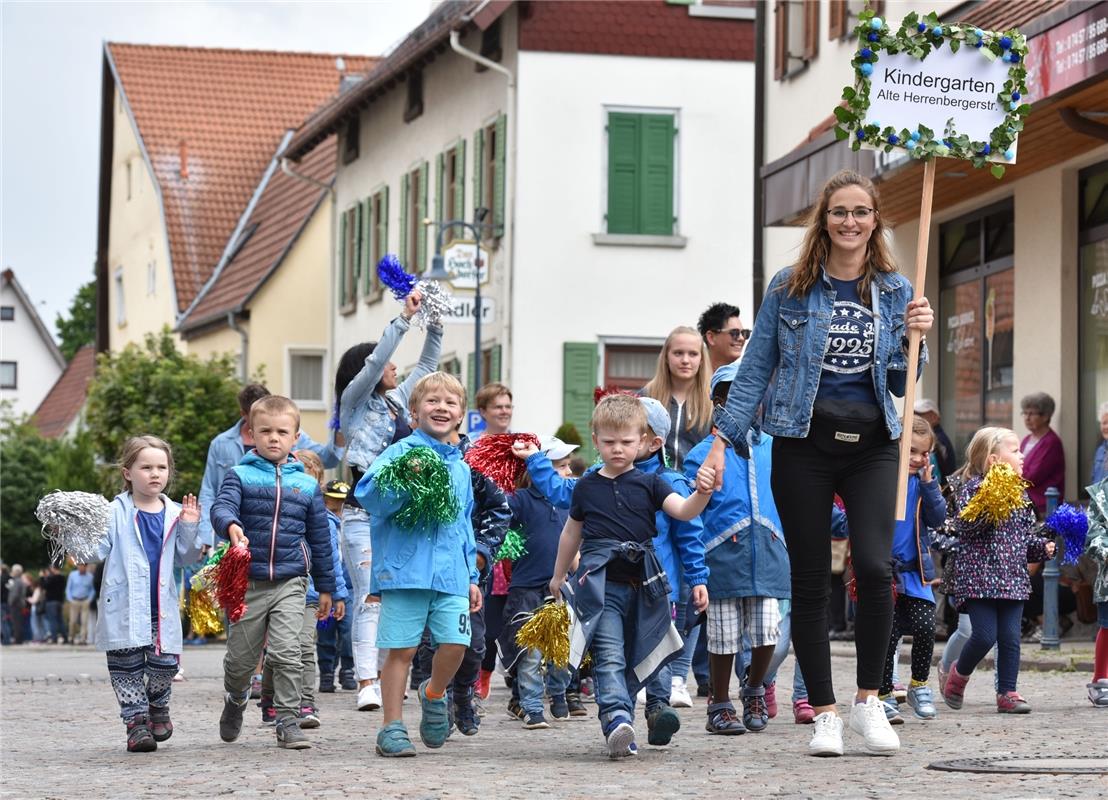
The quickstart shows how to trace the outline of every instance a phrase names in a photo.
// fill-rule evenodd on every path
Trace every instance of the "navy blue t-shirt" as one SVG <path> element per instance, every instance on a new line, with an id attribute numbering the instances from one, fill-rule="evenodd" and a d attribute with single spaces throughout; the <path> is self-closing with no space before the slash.
<path id="1" fill-rule="evenodd" d="M 142 538 L 144 549 L 150 564 L 150 594 L 152 619 L 157 620 L 157 616 L 159 567 L 163 542 L 165 509 L 155 512 L 137 511 L 139 530 Z"/>
<path id="2" fill-rule="evenodd" d="M 511 583 L 512 588 L 545 588 L 552 579 L 561 533 L 568 515 L 567 510 L 555 508 L 534 486 L 508 496 L 508 503 L 512 512 L 510 527 L 521 530 L 525 543 L 525 553 L 512 564 Z"/>
<path id="3" fill-rule="evenodd" d="M 877 406 L 872 374 L 875 344 L 875 330 L 873 313 L 861 300 L 858 291 L 859 280 L 841 280 L 828 276 L 837 292 L 816 401 L 823 401 L 860 403 Z"/>

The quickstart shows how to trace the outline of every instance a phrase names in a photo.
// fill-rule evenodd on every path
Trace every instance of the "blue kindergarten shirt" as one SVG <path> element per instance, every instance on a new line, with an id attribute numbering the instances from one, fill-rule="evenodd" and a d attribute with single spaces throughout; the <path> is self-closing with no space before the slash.
<path id="1" fill-rule="evenodd" d="M 164 508 L 157 512 L 149 512 L 137 510 L 138 523 L 144 549 L 150 564 L 150 585 L 151 619 L 158 620 L 157 614 L 159 567 L 163 541 L 165 512 Z"/>
<path id="2" fill-rule="evenodd" d="M 859 279 L 846 281 L 828 276 L 837 292 L 816 400 L 863 403 L 878 406 L 872 373 L 874 355 L 875 329 L 873 313 L 862 301 L 858 292 Z"/>

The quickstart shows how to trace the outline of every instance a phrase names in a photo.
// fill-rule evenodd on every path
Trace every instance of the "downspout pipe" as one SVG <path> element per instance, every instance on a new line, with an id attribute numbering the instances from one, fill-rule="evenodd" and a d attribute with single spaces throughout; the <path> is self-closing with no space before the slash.
<path id="1" fill-rule="evenodd" d="M 753 213 L 752 291 L 753 313 L 747 316 L 747 320 L 753 320 L 763 300 L 765 287 L 764 246 L 765 229 L 763 224 L 764 210 L 763 198 L 764 184 L 762 173 L 765 145 L 765 109 L 766 48 L 765 44 L 767 3 L 757 3 L 755 11 L 755 69 L 754 116 L 755 123 L 754 138 L 753 201 L 752 205 Z"/>
<path id="2" fill-rule="evenodd" d="M 236 320 L 236 313 L 233 311 L 227 311 L 227 324 L 229 328 L 240 336 L 239 378 L 244 385 L 248 379 L 248 368 L 247 359 L 249 339 L 248 332 L 243 328 L 239 326 Z"/>
<path id="3" fill-rule="evenodd" d="M 506 103 L 508 116 L 507 135 L 509 148 L 506 168 L 508 173 L 505 180 L 508 195 L 505 199 L 506 233 L 508 239 L 507 302 L 507 338 L 503 369 L 508 373 L 512 360 L 512 328 L 514 324 L 514 314 L 512 307 L 515 257 L 515 238 L 514 234 L 517 163 L 517 90 L 515 74 L 504 66 L 462 46 L 459 30 L 452 30 L 450 36 L 450 48 L 459 55 L 505 76 L 507 80 Z M 503 378 L 510 382 L 511 374 L 504 374 Z M 479 359 L 480 351 L 473 356 Z M 466 21 L 473 20 L 471 15 Z"/>

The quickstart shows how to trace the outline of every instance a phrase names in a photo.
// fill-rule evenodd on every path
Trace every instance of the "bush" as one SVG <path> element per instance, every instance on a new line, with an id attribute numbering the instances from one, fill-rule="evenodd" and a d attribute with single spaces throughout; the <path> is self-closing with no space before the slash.
<path id="1" fill-rule="evenodd" d="M 584 445 L 584 442 L 578 430 L 574 424 L 570 422 L 565 422 L 555 431 L 555 436 L 568 444 Z"/>

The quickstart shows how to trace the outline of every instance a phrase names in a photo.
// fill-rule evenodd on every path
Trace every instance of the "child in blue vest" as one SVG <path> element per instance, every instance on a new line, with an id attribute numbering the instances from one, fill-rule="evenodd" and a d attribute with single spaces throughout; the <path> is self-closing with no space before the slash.
<path id="1" fill-rule="evenodd" d="M 897 590 L 892 631 L 879 698 L 887 705 L 886 715 L 892 724 L 902 722 L 894 689 L 894 671 L 900 636 L 911 635 L 911 682 L 907 691 L 907 700 L 918 719 L 934 719 L 937 714 L 928 680 L 935 641 L 935 599 L 931 587 L 937 577 L 930 553 L 929 529 L 942 527 L 946 518 L 946 502 L 942 495 L 939 483 L 933 476 L 931 453 L 935 438 L 929 423 L 920 416 L 914 416 L 913 422 L 907 491 L 907 518 L 896 523 L 892 551 L 895 581 Z"/>
<path id="2" fill-rule="evenodd" d="M 706 729 L 713 734 L 732 735 L 765 730 L 769 720 L 764 683 L 777 643 L 780 618 L 778 599 L 791 598 L 789 560 L 770 486 L 772 437 L 755 431 L 750 434 L 750 459 L 742 459 L 732 447 L 727 449 L 722 488 L 713 495 L 703 515 L 705 552 L 710 573 L 707 630 L 712 692 L 707 711 Z M 741 724 L 729 697 L 730 677 L 736 653 L 741 653 L 744 632 L 751 642 L 751 658 L 746 685 L 741 690 L 743 713 Z M 713 401 L 724 404 L 738 366 L 732 363 L 716 370 L 711 382 Z M 716 437 L 710 434 L 685 457 L 686 475 L 694 474 L 700 468 Z"/>
<path id="3" fill-rule="evenodd" d="M 448 443 L 464 414 L 467 394 L 457 379 L 447 373 L 435 372 L 420 379 L 410 394 L 411 414 L 417 427 L 411 435 L 386 448 L 371 464 L 355 489 L 355 498 L 370 514 L 373 553 L 371 594 L 382 599 L 376 647 L 389 652 L 381 673 L 384 724 L 377 734 L 376 753 L 387 758 L 417 755 L 403 720 L 402 709 L 408 673 L 425 627 L 430 629 L 432 643 L 437 645 L 430 676 L 417 687 L 422 713 L 419 732 L 425 747 L 442 748 L 450 729 L 447 692 L 471 642 L 471 614 L 482 607 L 476 544 L 470 517 L 473 503 L 471 476 L 458 448 Z M 450 521 L 419 525 L 413 531 L 402 528 L 395 519 L 411 497 L 376 485 L 380 470 L 415 447 L 430 448 L 446 464 L 457 513 Z"/>

